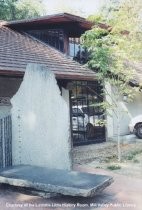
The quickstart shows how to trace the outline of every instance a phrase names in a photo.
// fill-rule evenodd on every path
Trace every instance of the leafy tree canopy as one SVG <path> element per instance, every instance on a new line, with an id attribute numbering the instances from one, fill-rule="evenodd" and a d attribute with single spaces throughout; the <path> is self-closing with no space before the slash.
<path id="1" fill-rule="evenodd" d="M 104 79 L 109 80 L 110 83 L 117 86 L 121 94 L 126 94 L 132 96 L 132 91 L 129 85 L 129 81 L 134 78 L 134 72 L 130 65 L 125 65 L 126 61 L 133 62 L 137 62 L 142 61 L 142 30 L 141 26 L 142 20 L 141 13 L 142 9 L 141 0 L 125 0 L 115 9 L 107 10 L 110 15 L 103 15 L 103 12 L 96 16 L 90 16 L 89 18 L 94 24 L 92 30 L 86 32 L 82 37 L 82 42 L 84 47 L 87 48 L 90 53 L 90 56 L 88 64 L 90 68 L 99 73 L 100 79 Z M 108 27 L 100 27 L 100 22 L 106 24 L 104 25 Z"/>
<path id="2" fill-rule="evenodd" d="M 26 18 L 27 19 L 32 17 L 36 17 L 44 14 L 45 12 L 44 5 L 42 1 L 43 0 L 0 0 L 0 19 L 3 20 L 13 20 Z"/>

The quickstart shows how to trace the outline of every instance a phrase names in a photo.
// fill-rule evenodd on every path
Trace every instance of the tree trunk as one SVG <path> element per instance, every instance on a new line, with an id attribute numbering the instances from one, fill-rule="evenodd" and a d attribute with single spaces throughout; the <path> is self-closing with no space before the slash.
<path id="1" fill-rule="evenodd" d="M 117 147 L 118 157 L 118 161 L 121 162 L 121 150 L 120 137 L 120 117 L 119 106 L 117 102 Z"/>

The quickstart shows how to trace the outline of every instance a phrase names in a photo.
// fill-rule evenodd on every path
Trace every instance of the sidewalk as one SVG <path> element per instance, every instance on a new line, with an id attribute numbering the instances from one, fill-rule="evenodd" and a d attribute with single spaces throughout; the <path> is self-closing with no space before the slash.
<path id="1" fill-rule="evenodd" d="M 82 171 L 86 171 L 86 172 L 99 174 L 108 175 L 112 176 L 114 179 L 114 183 L 113 183 L 107 188 L 103 191 L 101 195 L 96 196 L 95 201 L 98 205 L 99 208 L 99 204 L 108 204 L 108 207 L 107 205 L 103 207 L 103 206 L 98 210 L 102 210 L 107 209 L 112 210 L 116 209 L 121 210 L 125 209 L 130 210 L 130 209 L 133 210 L 133 209 L 137 210 L 141 210 L 142 208 L 142 179 L 139 179 L 126 176 L 118 174 L 116 174 L 110 171 L 108 171 L 101 169 L 95 169 L 84 167 L 76 166 L 75 169 Z"/>

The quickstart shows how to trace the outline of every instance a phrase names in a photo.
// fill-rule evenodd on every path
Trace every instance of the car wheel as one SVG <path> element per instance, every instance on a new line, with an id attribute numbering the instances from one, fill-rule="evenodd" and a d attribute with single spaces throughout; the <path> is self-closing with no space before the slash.
<path id="1" fill-rule="evenodd" d="M 90 123 L 88 123 L 86 127 L 86 136 L 89 140 L 89 138 L 93 138 L 94 136 L 94 126 Z"/>
<path id="2" fill-rule="evenodd" d="M 142 139 L 142 123 L 140 123 L 136 126 L 135 131 L 136 129 L 136 133 L 135 133 L 138 138 Z"/>

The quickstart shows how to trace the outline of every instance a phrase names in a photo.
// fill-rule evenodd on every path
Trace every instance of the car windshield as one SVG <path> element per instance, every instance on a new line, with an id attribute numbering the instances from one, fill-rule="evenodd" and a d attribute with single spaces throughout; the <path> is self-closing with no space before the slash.
<path id="1" fill-rule="evenodd" d="M 86 115 L 91 116 L 103 114 L 103 109 L 99 107 L 89 106 L 87 107 L 82 107 L 82 109 L 83 113 L 88 114 Z"/>
<path id="2" fill-rule="evenodd" d="M 74 113 L 82 114 L 82 111 L 78 108 L 73 108 L 72 111 Z"/>

